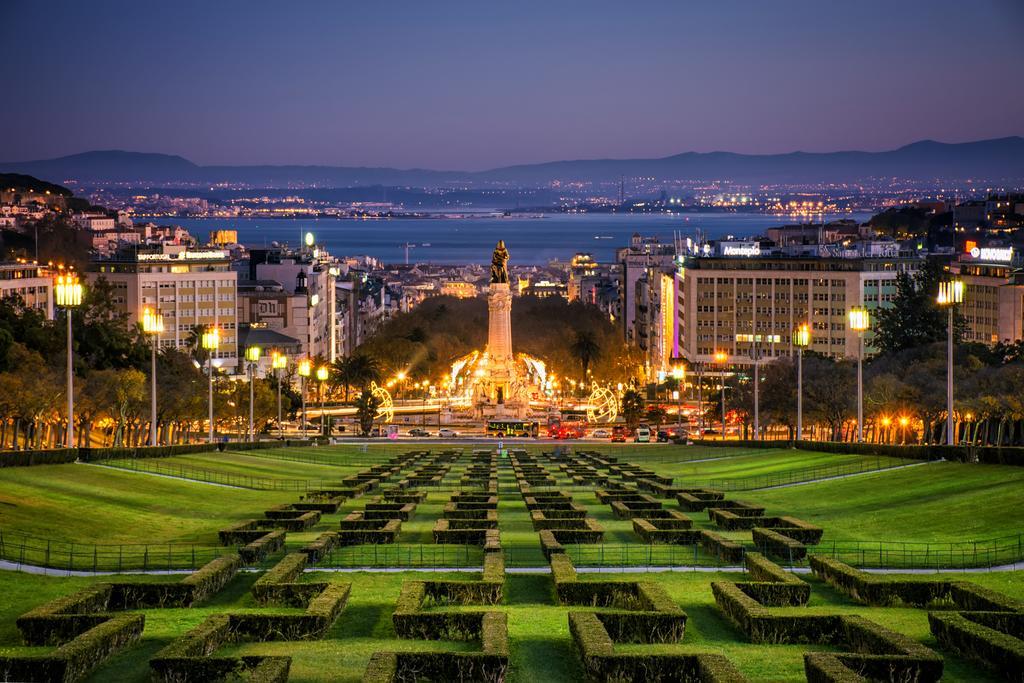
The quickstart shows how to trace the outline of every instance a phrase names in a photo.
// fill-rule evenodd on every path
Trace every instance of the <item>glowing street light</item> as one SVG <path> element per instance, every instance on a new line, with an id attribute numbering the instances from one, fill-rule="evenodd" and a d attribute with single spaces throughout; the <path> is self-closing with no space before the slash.
<path id="1" fill-rule="evenodd" d="M 325 366 L 319 366 L 316 371 L 316 378 L 320 383 L 319 388 L 320 398 L 321 434 L 326 436 L 326 419 L 324 409 L 324 386 L 329 377 L 329 369 Z"/>
<path id="2" fill-rule="evenodd" d="M 714 361 L 722 367 L 720 379 L 721 399 L 722 425 L 722 430 L 721 437 L 724 442 L 726 431 L 726 417 L 725 374 L 725 366 L 728 361 L 728 354 L 723 350 L 716 350 L 714 354 Z"/>
<path id="3" fill-rule="evenodd" d="M 940 282 L 936 303 L 948 309 L 947 350 L 947 409 L 946 432 L 948 445 L 954 445 L 955 441 L 953 382 L 953 354 L 954 332 L 954 307 L 964 301 L 964 282 L 958 279 Z"/>
<path id="4" fill-rule="evenodd" d="M 157 351 L 159 344 L 159 336 L 164 330 L 163 317 L 159 310 L 153 310 L 147 307 L 143 310 L 142 327 L 144 333 L 152 337 L 151 347 L 152 351 L 151 360 L 151 426 L 150 445 L 154 447 L 158 445 L 157 414 L 157 381 L 156 377 L 157 357 Z"/>
<path id="5" fill-rule="evenodd" d="M 798 385 L 797 420 L 796 441 L 802 440 L 802 415 L 803 411 L 802 400 L 802 357 L 804 348 L 810 344 L 811 339 L 810 326 L 805 323 L 800 325 L 794 333 L 793 342 L 798 351 Z"/>
<path id="6" fill-rule="evenodd" d="M 300 393 L 302 401 L 302 418 L 301 422 L 303 438 L 306 438 L 307 426 L 307 413 L 306 404 L 305 381 L 310 375 L 312 366 L 311 362 L 307 357 L 298 361 L 297 371 L 300 378 Z"/>
<path id="7" fill-rule="evenodd" d="M 255 441 L 254 426 L 254 390 L 255 368 L 262 354 L 262 348 L 256 345 L 251 345 L 245 349 L 245 357 L 248 362 L 249 382 L 249 410 L 248 441 Z"/>
<path id="8" fill-rule="evenodd" d="M 219 329 L 215 327 L 210 327 L 205 330 L 201 337 L 201 346 L 207 352 L 208 364 L 209 388 L 208 406 L 209 434 L 208 439 L 209 443 L 214 443 L 214 419 L 213 386 L 213 359 L 219 347 L 220 339 Z"/>
<path id="9" fill-rule="evenodd" d="M 781 339 L 780 335 L 742 334 L 735 334 L 735 342 L 750 343 L 750 355 L 754 368 L 754 436 L 755 440 L 760 440 L 759 421 L 759 368 L 761 352 L 761 344 L 764 343 L 774 344 L 779 343 Z"/>
<path id="10" fill-rule="evenodd" d="M 72 309 L 80 305 L 82 301 L 82 286 L 76 274 L 70 273 L 58 275 L 55 283 L 54 292 L 57 305 L 65 309 L 67 320 L 67 388 L 68 410 L 68 423 L 66 448 L 74 448 L 74 398 L 73 375 L 72 336 Z"/>
<path id="11" fill-rule="evenodd" d="M 863 362 L 864 350 L 863 333 L 870 328 L 870 315 L 867 309 L 863 307 L 852 307 L 848 313 L 849 327 L 857 333 L 858 339 L 857 392 L 857 442 L 863 442 Z"/>
<path id="12" fill-rule="evenodd" d="M 272 367 L 274 371 L 277 388 L 277 418 L 280 438 L 283 439 L 282 405 L 281 394 L 281 375 L 280 370 L 287 368 L 287 356 L 277 350 L 273 350 L 271 355 L 272 359 Z"/>
<path id="13" fill-rule="evenodd" d="M 906 445 L 906 428 L 909 423 L 909 418 L 905 416 L 901 416 L 899 419 L 899 423 L 901 428 L 902 444 Z"/>

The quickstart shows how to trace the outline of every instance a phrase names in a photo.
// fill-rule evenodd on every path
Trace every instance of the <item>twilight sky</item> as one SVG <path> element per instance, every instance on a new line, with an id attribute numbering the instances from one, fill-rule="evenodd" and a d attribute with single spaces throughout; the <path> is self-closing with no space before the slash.
<path id="1" fill-rule="evenodd" d="M 121 149 L 179 154 L 199 164 L 334 164 L 475 170 L 511 164 L 578 158 L 663 156 L 684 151 L 774 152 L 888 149 L 926 137 L 951 142 L 1024 134 L 1024 39 L 1024 4 L 1018 0 L 864 0 L 836 3 L 819 0 L 681 1 L 564 0 L 367 2 L 259 2 L 243 0 L 151 2 L 0 0 L 0 64 L 4 64 L 4 101 L 0 108 L 0 161 L 29 160 L 99 149 Z"/>

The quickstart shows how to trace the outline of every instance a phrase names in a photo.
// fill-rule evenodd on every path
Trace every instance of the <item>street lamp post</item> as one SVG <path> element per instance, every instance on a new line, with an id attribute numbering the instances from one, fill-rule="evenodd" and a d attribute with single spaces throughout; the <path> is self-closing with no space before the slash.
<path id="1" fill-rule="evenodd" d="M 324 402 L 324 386 L 329 377 L 329 372 L 327 366 L 320 366 L 316 372 L 316 378 L 320 383 L 319 387 L 320 401 L 321 433 L 322 437 L 328 435 L 328 431 L 326 428 L 326 420 Z"/>
<path id="2" fill-rule="evenodd" d="M 300 391 L 302 408 L 301 429 L 304 440 L 307 434 L 307 418 L 306 401 L 305 382 L 306 378 L 310 376 L 311 372 L 311 361 L 308 359 L 303 359 L 299 361 L 297 370 L 300 380 Z"/>
<path id="3" fill-rule="evenodd" d="M 254 427 L 254 383 L 256 366 L 262 354 L 262 350 L 259 346 L 253 345 L 246 348 L 245 357 L 248 362 L 249 380 L 249 411 L 248 434 L 248 440 L 251 442 L 255 440 Z"/>
<path id="4" fill-rule="evenodd" d="M 279 437 L 283 440 L 284 434 L 283 430 L 282 409 L 281 370 L 287 367 L 287 356 L 275 349 L 272 353 L 272 366 L 274 370 L 277 387 L 277 418 L 279 430 Z"/>
<path id="5" fill-rule="evenodd" d="M 681 399 L 685 384 L 685 367 L 680 364 L 672 367 L 672 376 L 676 383 L 677 388 L 673 393 L 673 397 L 676 401 L 677 405 L 677 430 L 681 428 L 682 424 Z"/>
<path id="6" fill-rule="evenodd" d="M 848 315 L 850 328 L 856 332 L 858 337 L 857 376 L 857 443 L 863 442 L 863 365 L 864 347 L 863 334 L 870 326 L 870 316 L 868 310 L 863 307 L 852 307 Z"/>
<path id="7" fill-rule="evenodd" d="M 797 360 L 798 379 L 797 408 L 797 418 L 796 441 L 802 440 L 803 395 L 802 388 L 802 357 L 804 348 L 808 346 L 811 338 L 809 325 L 805 323 L 799 326 L 794 335 L 794 343 L 798 349 Z"/>
<path id="8" fill-rule="evenodd" d="M 738 342 L 746 342 L 751 344 L 750 355 L 754 368 L 754 390 L 753 394 L 754 402 L 754 440 L 760 440 L 759 421 L 759 365 L 761 349 L 759 345 L 763 342 L 773 343 L 777 343 L 781 340 L 779 335 L 744 334 L 737 334 L 734 339 Z"/>
<path id="9" fill-rule="evenodd" d="M 963 302 L 964 290 L 963 280 L 955 279 L 939 283 L 939 289 L 937 299 L 938 305 L 948 308 L 947 353 L 947 414 L 946 427 L 947 445 L 954 445 L 955 441 L 953 384 L 953 355 L 954 333 L 954 307 Z"/>
<path id="10" fill-rule="evenodd" d="M 67 320 L 67 397 L 68 423 L 66 443 L 67 448 L 74 448 L 74 405 L 72 331 L 72 309 L 80 305 L 82 301 L 82 286 L 76 274 L 70 273 L 58 275 L 54 289 L 57 306 L 65 308 Z"/>
<path id="11" fill-rule="evenodd" d="M 163 317 L 159 310 L 145 308 L 143 312 L 142 323 L 143 332 L 152 338 L 151 348 L 152 352 L 151 357 L 151 426 L 150 445 L 154 447 L 158 445 L 157 412 L 157 381 L 156 377 L 157 359 L 157 351 L 159 344 L 159 335 L 164 331 Z"/>
<path id="12" fill-rule="evenodd" d="M 213 390 L 213 358 L 219 347 L 220 336 L 219 329 L 215 327 L 211 327 L 204 331 L 201 337 L 201 346 L 207 353 L 208 374 L 209 380 L 208 408 L 209 432 L 208 439 L 209 443 L 214 443 L 214 413 Z"/>
<path id="13" fill-rule="evenodd" d="M 716 363 L 720 364 L 722 368 L 720 378 L 721 400 L 721 415 L 722 429 L 721 438 L 724 443 L 726 432 L 726 411 L 725 372 L 725 365 L 728 360 L 728 355 L 725 351 L 717 350 L 714 355 L 714 359 Z"/>

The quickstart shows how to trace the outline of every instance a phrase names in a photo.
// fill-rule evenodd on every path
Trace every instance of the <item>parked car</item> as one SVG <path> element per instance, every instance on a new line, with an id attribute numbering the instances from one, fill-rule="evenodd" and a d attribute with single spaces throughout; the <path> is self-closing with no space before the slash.
<path id="1" fill-rule="evenodd" d="M 441 428 L 438 433 L 439 438 L 459 438 L 459 433 L 453 429 L 447 428 Z"/>
<path id="2" fill-rule="evenodd" d="M 611 435 L 611 442 L 616 442 L 625 443 L 629 434 L 629 431 L 627 427 L 622 425 L 613 427 Z"/>
<path id="3" fill-rule="evenodd" d="M 657 430 L 656 441 L 660 443 L 667 443 L 670 441 L 672 436 L 668 430 Z"/>
<path id="4" fill-rule="evenodd" d="M 591 437 L 593 438 L 602 439 L 609 438 L 610 434 L 608 430 L 604 429 L 597 429 L 592 432 Z"/>
<path id="5" fill-rule="evenodd" d="M 651 439 L 651 429 L 645 425 L 641 425 L 636 428 L 634 439 L 636 443 L 649 443 Z"/>
<path id="6" fill-rule="evenodd" d="M 431 433 L 426 430 L 421 428 L 413 428 L 408 431 L 408 435 L 414 437 L 429 437 Z"/>

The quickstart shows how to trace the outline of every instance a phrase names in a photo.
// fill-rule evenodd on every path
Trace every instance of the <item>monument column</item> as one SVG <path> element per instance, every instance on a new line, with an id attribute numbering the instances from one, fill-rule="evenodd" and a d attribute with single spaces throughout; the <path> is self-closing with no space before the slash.
<path id="1" fill-rule="evenodd" d="M 488 349 L 490 361 L 494 366 L 499 367 L 510 361 L 512 356 L 510 310 L 512 297 L 509 282 L 497 283 L 491 282 L 488 297 L 489 320 Z"/>

